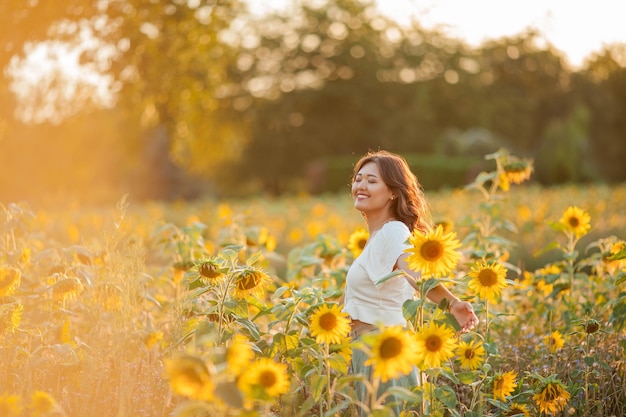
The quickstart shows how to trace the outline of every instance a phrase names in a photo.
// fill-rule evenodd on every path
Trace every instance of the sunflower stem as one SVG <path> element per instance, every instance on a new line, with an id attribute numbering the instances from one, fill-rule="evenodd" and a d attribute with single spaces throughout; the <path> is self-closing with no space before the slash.
<path id="1" fill-rule="evenodd" d="M 330 410 L 332 407 L 332 400 L 333 396 L 331 382 L 331 377 L 330 368 L 331 370 L 330 361 L 330 353 L 329 342 L 324 343 L 325 347 L 325 352 L 324 350 L 325 358 L 326 375 L 327 381 L 327 410 Z"/>
<path id="2" fill-rule="evenodd" d="M 489 301 L 488 297 L 485 301 L 485 320 L 486 322 L 485 327 L 486 325 L 485 334 L 485 339 L 488 343 L 489 341 L 489 329 L 490 325 L 489 314 Z"/>
<path id="3" fill-rule="evenodd" d="M 219 287 L 222 293 L 220 295 L 220 299 L 218 303 L 218 335 L 217 346 L 222 346 L 223 327 L 223 323 L 225 319 L 224 317 L 224 308 L 226 297 L 228 293 L 228 289 L 235 274 L 229 273 L 229 276 L 225 283 Z"/>
<path id="4" fill-rule="evenodd" d="M 568 233 L 567 258 L 567 272 L 568 276 L 569 292 L 570 296 L 573 296 L 573 290 L 574 268 L 574 256 L 575 247 L 577 240 L 574 232 Z"/>
<path id="5" fill-rule="evenodd" d="M 371 386 L 372 390 L 370 394 L 370 406 L 369 415 L 373 414 L 376 408 L 378 400 L 378 389 L 380 382 L 380 377 L 378 376 L 374 376 L 372 381 L 372 385 Z"/>
<path id="6" fill-rule="evenodd" d="M 420 302 L 418 305 L 418 309 L 415 317 L 414 330 L 417 331 L 423 327 L 424 321 L 424 302 L 426 295 L 424 289 L 424 285 L 425 281 L 423 278 L 419 283 Z"/>

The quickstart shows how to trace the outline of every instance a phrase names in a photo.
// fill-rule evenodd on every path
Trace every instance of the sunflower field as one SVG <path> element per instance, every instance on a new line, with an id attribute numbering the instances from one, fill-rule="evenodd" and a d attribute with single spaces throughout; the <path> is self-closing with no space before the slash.
<path id="1" fill-rule="evenodd" d="M 349 337 L 350 325 L 340 303 L 346 271 L 367 240 L 367 231 L 348 194 L 315 196 L 305 195 L 225 201 L 133 202 L 126 195 L 110 207 L 88 207 L 78 204 L 34 210 L 26 201 L 0 204 L 0 416 L 143 416 L 147 417 L 238 416 L 393 416 L 392 403 L 400 403 L 404 415 L 455 416 L 626 416 L 626 185 L 590 184 L 543 188 L 531 182 L 532 164 L 503 150 L 487 157 L 495 166 L 462 189 L 427 193 L 436 226 L 430 234 L 411 236 L 411 267 L 424 271 L 415 299 L 404 304 L 407 327 L 381 328 L 353 342 Z M 481 322 L 473 331 L 461 334 L 446 305 L 425 301 L 427 291 L 440 283 L 459 297 L 471 302 Z M 417 367 L 421 384 L 379 393 L 379 383 L 407 373 Z M 374 371 L 370 378 L 350 372 L 350 357 L 355 353 L 367 355 Z M 357 400 L 357 388 L 369 393 L 363 402 Z M 393 275 L 382 279 L 403 279 Z"/>

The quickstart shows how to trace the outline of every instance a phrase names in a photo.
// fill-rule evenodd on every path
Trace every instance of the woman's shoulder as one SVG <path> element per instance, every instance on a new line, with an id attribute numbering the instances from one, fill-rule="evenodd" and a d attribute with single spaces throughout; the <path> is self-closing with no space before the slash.
<path id="1" fill-rule="evenodd" d="M 396 236 L 408 237 L 410 235 L 410 231 L 407 225 L 401 221 L 397 220 L 393 220 L 388 222 L 384 224 L 380 231 L 382 235 L 391 236 L 395 237 Z"/>

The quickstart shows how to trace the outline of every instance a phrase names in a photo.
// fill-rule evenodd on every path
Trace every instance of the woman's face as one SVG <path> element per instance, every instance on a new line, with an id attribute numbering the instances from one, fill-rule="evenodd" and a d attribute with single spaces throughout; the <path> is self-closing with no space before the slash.
<path id="1" fill-rule="evenodd" d="M 393 194 L 386 184 L 383 182 L 378 165 L 374 162 L 368 162 L 359 170 L 352 185 L 352 196 L 354 200 L 354 205 L 356 209 L 366 213 L 381 210 L 390 209 L 391 203 L 391 198 Z"/>

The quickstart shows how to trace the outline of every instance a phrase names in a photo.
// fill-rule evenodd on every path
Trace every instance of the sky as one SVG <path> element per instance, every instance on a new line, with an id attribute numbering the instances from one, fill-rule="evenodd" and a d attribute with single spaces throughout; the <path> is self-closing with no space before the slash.
<path id="1" fill-rule="evenodd" d="M 411 19 L 416 19 L 425 28 L 441 27 L 450 36 L 462 39 L 472 46 L 479 46 L 484 40 L 519 34 L 531 27 L 540 31 L 554 47 L 565 54 L 570 64 L 575 68 L 581 67 L 584 60 L 590 53 L 600 51 L 605 44 L 616 43 L 626 43 L 626 28 L 623 23 L 626 13 L 626 0 L 437 0 L 375 0 L 381 13 L 403 24 L 409 23 Z M 265 9 L 282 10 L 287 9 L 295 0 L 247 0 L 252 10 L 260 14 Z"/>

